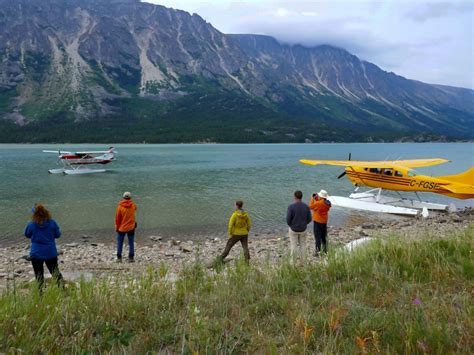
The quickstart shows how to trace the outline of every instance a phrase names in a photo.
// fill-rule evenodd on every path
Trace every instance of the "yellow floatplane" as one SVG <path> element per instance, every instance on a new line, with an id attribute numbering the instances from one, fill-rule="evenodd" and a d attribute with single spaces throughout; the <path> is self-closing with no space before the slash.
<path id="1" fill-rule="evenodd" d="M 418 196 L 417 192 L 430 192 L 460 199 L 467 199 L 474 198 L 474 166 L 462 174 L 454 175 L 433 177 L 417 174 L 413 168 L 427 167 L 450 162 L 445 159 L 422 159 L 387 161 L 352 161 L 349 154 L 349 160 L 300 160 L 301 164 L 316 165 L 329 165 L 346 167 L 344 172 L 337 177 L 341 178 L 346 175 L 356 188 L 349 198 L 337 196 L 332 196 L 330 199 L 333 205 L 344 207 L 377 212 L 412 215 L 418 215 L 421 209 L 423 216 L 428 216 L 428 210 L 439 210 L 456 211 L 454 204 L 446 205 L 436 203 L 424 202 Z M 400 191 L 413 192 L 417 195 L 418 200 L 405 199 L 400 195 Z M 382 196 L 382 190 L 396 191 L 399 197 Z M 371 190 L 364 192 L 357 192 L 361 186 L 371 187 Z"/>

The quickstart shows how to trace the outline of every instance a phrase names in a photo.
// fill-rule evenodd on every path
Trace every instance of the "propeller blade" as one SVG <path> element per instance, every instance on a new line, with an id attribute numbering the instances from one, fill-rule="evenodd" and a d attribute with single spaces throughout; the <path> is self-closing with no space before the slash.
<path id="1" fill-rule="evenodd" d="M 339 179 L 340 179 L 346 175 L 346 171 L 345 170 L 336 178 Z M 352 154 L 350 153 L 349 152 L 348 161 L 351 161 L 351 158 Z"/>

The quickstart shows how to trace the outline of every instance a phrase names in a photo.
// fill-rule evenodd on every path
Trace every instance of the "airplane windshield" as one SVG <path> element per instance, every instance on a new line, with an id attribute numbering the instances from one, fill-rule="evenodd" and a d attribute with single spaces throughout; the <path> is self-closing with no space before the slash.
<path id="1" fill-rule="evenodd" d="M 415 177 L 417 175 L 413 170 L 409 170 L 408 172 L 408 176 L 411 177 Z"/>

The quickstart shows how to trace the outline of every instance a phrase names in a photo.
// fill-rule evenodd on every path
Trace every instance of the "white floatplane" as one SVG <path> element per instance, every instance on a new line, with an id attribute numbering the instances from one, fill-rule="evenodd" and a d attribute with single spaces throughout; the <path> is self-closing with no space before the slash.
<path id="1" fill-rule="evenodd" d="M 115 155 L 116 151 L 114 147 L 110 147 L 108 151 L 91 151 L 73 152 L 58 150 L 42 150 L 46 153 L 53 153 L 58 154 L 58 164 L 62 164 L 62 167 L 48 170 L 50 174 L 57 174 L 76 175 L 83 174 L 102 173 L 107 171 L 104 169 L 93 169 L 88 167 L 91 165 L 103 165 L 108 164 L 115 160 Z"/>

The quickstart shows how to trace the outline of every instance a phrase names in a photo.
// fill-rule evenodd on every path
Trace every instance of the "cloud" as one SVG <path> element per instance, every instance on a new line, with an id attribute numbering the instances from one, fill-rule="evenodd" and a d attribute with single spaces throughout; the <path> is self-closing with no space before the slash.
<path id="1" fill-rule="evenodd" d="M 454 15 L 458 14 L 469 13 L 474 13 L 474 2 L 441 2 L 439 3 L 433 3 L 420 5 L 419 7 L 414 9 L 411 11 L 406 12 L 407 17 L 419 22 L 423 22 L 431 20 Z"/>
<path id="2" fill-rule="evenodd" d="M 298 44 L 309 46 L 328 44 L 344 48 L 363 59 L 373 63 L 388 71 L 392 71 L 409 78 L 434 83 L 474 88 L 473 9 L 472 2 L 456 1 L 448 2 L 436 0 L 344 0 L 194 0 L 147 0 L 149 1 L 197 13 L 221 31 L 225 33 L 252 33 L 269 35 L 286 44 Z"/>
<path id="3" fill-rule="evenodd" d="M 303 16 L 310 17 L 314 17 L 318 15 L 316 14 L 318 13 L 314 12 L 308 11 L 310 12 L 302 12 L 301 15 Z"/>

